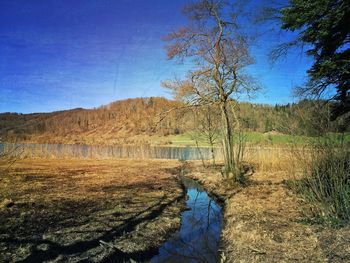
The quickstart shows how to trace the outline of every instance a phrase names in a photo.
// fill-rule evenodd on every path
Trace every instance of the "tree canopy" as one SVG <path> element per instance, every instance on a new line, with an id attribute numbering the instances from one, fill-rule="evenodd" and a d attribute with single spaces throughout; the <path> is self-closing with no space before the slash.
<path id="1" fill-rule="evenodd" d="M 320 97 L 325 95 L 328 99 L 337 101 L 336 107 L 334 107 L 333 114 L 334 118 L 350 113 L 350 32 L 350 0 L 290 0 L 288 7 L 280 9 L 282 17 L 282 28 L 286 30 L 294 31 L 298 32 L 298 40 L 311 46 L 306 53 L 314 58 L 314 63 L 308 71 L 310 80 L 306 87 L 300 89 L 301 93 L 305 95 L 313 95 Z M 336 89 L 335 95 L 329 95 L 329 89 Z"/>

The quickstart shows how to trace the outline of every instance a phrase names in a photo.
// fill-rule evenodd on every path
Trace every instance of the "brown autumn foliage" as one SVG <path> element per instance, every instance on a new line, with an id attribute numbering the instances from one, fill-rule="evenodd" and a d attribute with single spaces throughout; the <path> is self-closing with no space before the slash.
<path id="1" fill-rule="evenodd" d="M 20 114 L 16 113 L 0 113 L 0 141 L 13 142 L 52 143 L 88 144 L 103 144 L 147 142 L 150 135 L 165 136 L 201 130 L 202 126 L 206 124 L 205 116 L 195 116 L 193 109 L 186 107 L 183 103 L 163 98 L 139 98 L 117 101 L 105 106 L 94 109 L 76 109 L 47 113 Z M 317 135 L 321 132 L 333 132 L 344 131 L 344 121 L 340 119 L 334 122 L 330 122 L 327 107 L 315 108 L 312 101 L 302 101 L 296 104 L 278 105 L 267 105 L 242 102 L 237 104 L 237 116 L 240 120 L 240 126 L 244 131 L 264 133 L 274 131 L 286 134 L 307 135 Z M 214 116 L 220 112 L 213 112 Z"/>
<path id="2" fill-rule="evenodd" d="M 0 115 L 0 136 L 3 140 L 12 142 L 21 141 L 43 143 L 102 143 L 107 142 L 112 143 L 119 139 L 126 138 L 133 135 L 143 134 L 147 135 L 154 134 L 163 135 L 181 133 L 186 125 L 183 121 L 183 112 L 171 110 L 179 107 L 180 103 L 162 98 L 139 98 L 117 101 L 105 106 L 100 107 L 96 109 L 76 109 L 51 113 L 29 114 L 19 114 L 5 113 Z"/>

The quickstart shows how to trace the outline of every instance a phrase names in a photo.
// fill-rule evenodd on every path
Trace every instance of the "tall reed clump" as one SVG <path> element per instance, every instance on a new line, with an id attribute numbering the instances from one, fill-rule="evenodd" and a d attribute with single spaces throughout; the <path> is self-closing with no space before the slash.
<path id="1" fill-rule="evenodd" d="M 298 189 L 304 197 L 306 201 L 310 202 L 313 220 L 319 223 L 324 223 L 336 226 L 342 225 L 350 223 L 350 150 L 345 144 L 336 144 L 333 142 L 323 142 L 312 145 L 309 153 L 308 160 L 305 164 L 303 171 L 303 178 L 299 180 L 297 185 Z"/>

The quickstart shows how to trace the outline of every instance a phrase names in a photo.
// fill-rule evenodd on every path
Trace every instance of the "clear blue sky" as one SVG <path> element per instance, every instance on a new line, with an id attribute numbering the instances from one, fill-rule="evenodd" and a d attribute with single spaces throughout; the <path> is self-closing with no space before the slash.
<path id="1" fill-rule="evenodd" d="M 180 11 L 181 7 L 190 0 L 96 0 L 0 0 L 0 112 L 45 112 L 79 107 L 92 108 L 117 100 L 131 97 L 162 96 L 171 97 L 161 86 L 159 81 L 183 75 L 189 66 L 167 60 L 161 37 L 171 30 L 187 23 Z M 279 61 L 273 66 L 267 61 L 267 55 L 272 46 L 286 39 L 287 35 L 276 32 L 267 32 L 252 48 L 252 53 L 256 58 L 257 63 L 249 68 L 250 73 L 256 77 L 264 87 L 264 91 L 255 98 L 254 102 L 265 103 L 286 103 L 292 101 L 291 90 L 293 86 L 302 84 L 305 80 L 305 72 L 311 62 L 300 52 L 293 52 L 284 60 Z M 268 30 L 260 26 L 259 31 Z"/>

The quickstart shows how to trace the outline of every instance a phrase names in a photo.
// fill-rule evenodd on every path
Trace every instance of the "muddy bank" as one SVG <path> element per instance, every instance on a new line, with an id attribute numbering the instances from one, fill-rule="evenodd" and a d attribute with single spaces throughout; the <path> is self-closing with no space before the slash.
<path id="1" fill-rule="evenodd" d="M 350 227 L 339 229 L 334 229 L 319 225 L 312 225 L 305 222 L 304 212 L 306 205 L 300 198 L 284 184 L 284 180 L 291 179 L 289 173 L 281 170 L 267 172 L 257 171 L 251 177 L 251 184 L 244 188 L 232 188 L 223 182 L 219 169 L 203 169 L 199 163 L 192 162 L 187 167 L 188 175 L 202 183 L 208 190 L 225 199 L 224 222 L 222 236 L 222 262 L 229 262 L 350 262 Z"/>
<path id="2" fill-rule="evenodd" d="M 77 160 L 73 161 L 61 160 L 21 160 L 8 169 L 4 164 L 0 166 L 0 200 L 12 200 L 13 204 L 0 207 L 0 261 L 7 262 L 75 262 L 88 259 L 93 262 L 119 262 L 130 259 L 139 261 L 149 259 L 157 252 L 157 248 L 180 226 L 180 214 L 184 206 L 185 194 L 180 184 L 176 179 L 178 162 L 120 160 L 116 161 Z"/>

